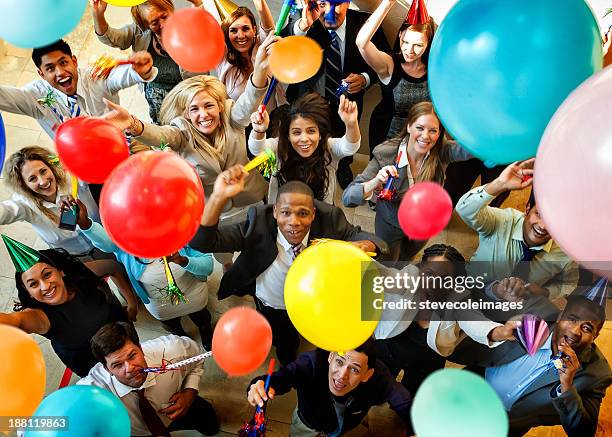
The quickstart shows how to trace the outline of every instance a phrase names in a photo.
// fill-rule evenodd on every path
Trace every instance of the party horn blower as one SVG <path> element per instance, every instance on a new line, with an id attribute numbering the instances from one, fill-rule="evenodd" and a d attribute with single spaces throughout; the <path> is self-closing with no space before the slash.
<path id="1" fill-rule="evenodd" d="M 268 178 L 274 175 L 276 171 L 276 166 L 277 162 L 275 153 L 271 149 L 267 148 L 261 153 L 256 157 L 244 166 L 244 170 L 249 172 L 257 167 L 263 176 Z"/>
<path id="2" fill-rule="evenodd" d="M 163 260 L 166 276 L 168 282 L 168 286 L 164 290 L 165 294 L 169 299 L 172 304 L 177 305 L 182 302 L 187 303 L 184 293 L 180 290 L 176 283 L 170 268 L 166 257 L 164 255 Z"/>
<path id="3" fill-rule="evenodd" d="M 74 199 L 77 199 L 78 195 L 78 179 L 73 175 L 71 175 L 71 194 Z"/>
<path id="4" fill-rule="evenodd" d="M 397 192 L 395 188 L 393 188 L 393 183 L 395 178 L 390 175 L 383 189 L 378 195 L 377 197 L 382 200 L 389 201 L 393 200 L 397 197 Z M 399 151 L 394 165 L 395 169 L 399 171 L 399 164 L 401 160 L 402 155 L 403 151 Z"/>
<path id="5" fill-rule="evenodd" d="M 310 246 L 314 246 L 322 244 L 328 242 L 341 241 L 343 240 L 337 240 L 326 238 L 318 238 L 320 239 L 315 239 L 311 240 L 310 245 Z M 370 252 L 366 251 L 365 254 L 371 257 L 376 257 L 378 253 L 374 252 Z"/>
<path id="6" fill-rule="evenodd" d="M 266 430 L 266 421 L 265 412 L 267 404 L 266 400 L 263 407 L 257 406 L 253 418 L 247 423 L 245 423 L 238 433 L 238 437 L 264 437 Z M 268 393 L 271 376 L 274 370 L 275 364 L 274 357 L 270 361 L 266 379 L 264 389 L 267 395 Z"/>
<path id="7" fill-rule="evenodd" d="M 523 345 L 530 356 L 534 355 L 537 351 L 545 342 L 549 335 L 549 331 L 547 322 L 535 315 L 530 314 L 526 314 L 522 317 L 521 324 L 517 329 L 517 335 L 519 340 Z"/>
<path id="8" fill-rule="evenodd" d="M 91 78 L 95 80 L 106 79 L 114 68 L 120 65 L 133 64 L 133 62 L 128 60 L 118 60 L 108 55 L 100 55 L 92 64 L 92 69 L 90 74 Z"/>
<path id="9" fill-rule="evenodd" d="M 162 363 L 160 366 L 143 368 L 142 371 L 144 373 L 163 373 L 170 370 L 176 370 L 186 366 L 197 362 L 202 361 L 212 356 L 214 354 L 210 351 L 202 354 L 179 361 L 174 363 L 170 363 L 170 362 L 162 358 Z"/>
<path id="10" fill-rule="evenodd" d="M 263 114 L 266 109 L 266 107 L 278 83 L 277 79 L 273 76 L 272 78 L 263 101 L 258 110 L 260 116 L 263 116 Z"/>

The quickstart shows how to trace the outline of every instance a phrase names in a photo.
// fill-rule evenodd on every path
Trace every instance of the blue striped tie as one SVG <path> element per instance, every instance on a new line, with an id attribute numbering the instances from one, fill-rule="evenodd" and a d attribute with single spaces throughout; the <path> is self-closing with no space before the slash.
<path id="1" fill-rule="evenodd" d="M 76 95 L 72 95 L 74 96 L 67 96 L 67 98 L 69 105 L 70 113 L 70 117 L 73 118 L 77 117 L 81 114 L 81 110 L 79 105 L 78 104 Z"/>
<path id="2" fill-rule="evenodd" d="M 341 54 L 336 32 L 330 29 L 329 33 L 331 39 L 329 49 L 325 52 L 326 61 L 326 65 L 325 69 L 326 73 L 325 88 L 325 95 L 328 100 L 333 103 L 337 103 L 339 99 L 336 94 L 336 91 L 340 85 L 342 80 L 342 71 Z"/>

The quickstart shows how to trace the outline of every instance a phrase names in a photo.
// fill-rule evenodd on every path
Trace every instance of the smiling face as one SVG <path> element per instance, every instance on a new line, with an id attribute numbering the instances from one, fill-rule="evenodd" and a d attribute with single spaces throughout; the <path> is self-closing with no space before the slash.
<path id="1" fill-rule="evenodd" d="M 408 125 L 407 130 L 409 137 L 408 148 L 410 149 L 414 148 L 415 151 L 420 154 L 425 154 L 431 150 L 434 147 L 440 136 L 440 124 L 438 118 L 432 113 L 422 115 L 416 119 L 414 123 Z"/>
<path id="2" fill-rule="evenodd" d="M 356 388 L 360 383 L 365 382 L 373 375 L 375 369 L 369 369 L 368 364 L 368 356 L 363 353 L 352 350 L 345 352 L 342 356 L 334 352 L 330 353 L 328 360 L 329 364 L 328 377 L 329 391 L 336 396 L 344 396 Z"/>
<path id="3" fill-rule="evenodd" d="M 400 37 L 401 41 L 400 49 L 404 58 L 404 62 L 413 62 L 421 58 L 427 49 L 428 41 L 426 34 L 410 29 L 406 29 Z"/>
<path id="4" fill-rule="evenodd" d="M 59 305 L 65 303 L 68 298 L 68 293 L 63 278 L 63 272 L 52 266 L 43 262 L 39 262 L 21 274 L 22 281 L 26 289 L 32 298 L 39 302 L 50 305 Z"/>
<path id="5" fill-rule="evenodd" d="M 145 382 L 147 374 L 141 371 L 148 366 L 141 348 L 128 340 L 123 347 L 105 356 L 105 367 L 111 374 L 115 376 L 118 381 L 130 387 L 138 388 Z"/>
<path id="6" fill-rule="evenodd" d="M 528 247 L 533 247 L 542 245 L 547 243 L 551 238 L 542 219 L 539 214 L 536 206 L 527 209 L 523 225 L 523 240 Z"/>
<path id="7" fill-rule="evenodd" d="M 21 177 L 30 190 L 31 190 L 39 196 L 50 202 L 55 202 L 57 191 L 57 185 L 55 177 L 52 171 L 44 162 L 36 160 L 31 160 L 24 163 L 21 169 Z"/>
<path id="8" fill-rule="evenodd" d="M 200 132 L 207 136 L 212 136 L 220 124 L 221 111 L 218 103 L 207 91 L 201 91 L 195 95 L 187 109 L 187 117 L 196 128 Z"/>
<path id="9" fill-rule="evenodd" d="M 38 71 L 40 77 L 50 84 L 54 88 L 69 96 L 76 94 L 77 90 L 78 75 L 77 66 L 77 58 L 57 50 L 41 56 L 41 65 Z"/>
<path id="10" fill-rule="evenodd" d="M 145 18 L 150 30 L 158 36 L 161 37 L 162 31 L 166 21 L 170 15 L 170 11 L 161 10 L 154 7 L 149 7 Z"/>
<path id="11" fill-rule="evenodd" d="M 256 32 L 256 28 L 247 16 L 241 16 L 231 23 L 228 30 L 228 37 L 234 49 L 241 53 L 248 53 L 255 43 Z"/>
<path id="12" fill-rule="evenodd" d="M 292 245 L 296 245 L 302 242 L 308 232 L 315 217 L 315 209 L 312 197 L 301 193 L 282 193 L 279 196 L 273 210 L 273 215 L 284 238 Z"/>
<path id="13" fill-rule="evenodd" d="M 553 336 L 553 347 L 557 349 L 552 351 L 557 352 L 559 345 L 566 345 L 571 347 L 577 354 L 593 343 L 599 332 L 602 323 L 598 318 L 594 303 L 583 298 L 568 299 L 567 305 L 556 324 Z"/>
<path id="14" fill-rule="evenodd" d="M 289 129 L 289 141 L 296 152 L 303 158 L 308 158 L 314 153 L 318 146 L 321 138 L 318 126 L 313 119 L 298 116 L 291 121 Z"/>

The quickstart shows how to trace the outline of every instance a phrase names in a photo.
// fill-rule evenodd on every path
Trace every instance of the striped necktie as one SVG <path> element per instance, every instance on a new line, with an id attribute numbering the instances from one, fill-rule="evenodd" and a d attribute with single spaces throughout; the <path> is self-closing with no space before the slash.
<path id="1" fill-rule="evenodd" d="M 291 248 L 293 252 L 293 260 L 295 260 L 300 253 L 301 253 L 304 248 L 303 244 L 301 243 L 298 244 L 291 247 Z"/>
<path id="2" fill-rule="evenodd" d="M 77 96 L 76 94 L 71 96 L 67 96 L 67 98 L 69 106 L 70 114 L 70 118 L 74 118 L 80 116 L 81 112 L 81 110 L 77 100 Z"/>
<path id="3" fill-rule="evenodd" d="M 330 39 L 330 45 L 325 54 L 326 61 L 325 72 L 326 76 L 325 85 L 325 97 L 332 103 L 337 103 L 339 99 L 336 94 L 336 91 L 340 85 L 342 80 L 342 69 L 341 54 L 336 32 L 332 30 L 329 31 Z"/>

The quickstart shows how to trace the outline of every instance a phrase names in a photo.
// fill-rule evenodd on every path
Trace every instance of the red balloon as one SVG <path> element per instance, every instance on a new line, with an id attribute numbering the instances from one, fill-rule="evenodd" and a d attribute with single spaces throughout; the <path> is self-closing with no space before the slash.
<path id="1" fill-rule="evenodd" d="M 57 130 L 55 140 L 59 158 L 63 165 L 73 174 L 81 180 L 92 183 L 103 183 L 114 168 L 129 156 L 128 144 L 121 130 L 105 120 L 84 116 L 71 119 L 61 124 Z"/>
<path id="2" fill-rule="evenodd" d="M 186 70 L 194 72 L 205 72 L 216 67 L 223 58 L 225 50 L 225 40 L 221 28 L 213 16 L 202 8 L 185 8 L 174 12 L 167 20 L 163 27 L 162 38 L 163 44 L 165 49 L 176 63 Z"/>
<path id="3" fill-rule="evenodd" d="M 450 220 L 453 208 L 451 199 L 447 192 L 439 185 L 433 182 L 422 182 L 414 185 L 406 192 L 401 202 L 398 213 L 398 219 L 400 226 L 403 231 L 409 238 L 417 240 L 426 240 L 436 235 L 444 229 Z"/>
<path id="4" fill-rule="evenodd" d="M 255 370 L 262 365 L 269 353 L 272 343 L 272 330 L 266 318 L 250 307 L 235 307 L 226 312 L 219 320 L 214 331 L 212 343 L 213 356 L 219 367 L 231 376 L 238 376 L 245 375 Z"/>
<path id="5" fill-rule="evenodd" d="M 196 172 L 188 163 L 176 154 L 156 151 L 148 151 L 133 155 L 117 167 L 108 178 L 102 190 L 100 202 L 100 211 L 103 224 L 111 239 L 123 250 L 138 257 L 155 258 L 169 255 L 184 247 L 189 242 L 196 232 L 200 223 L 204 207 L 204 192 L 201 181 Z"/>

